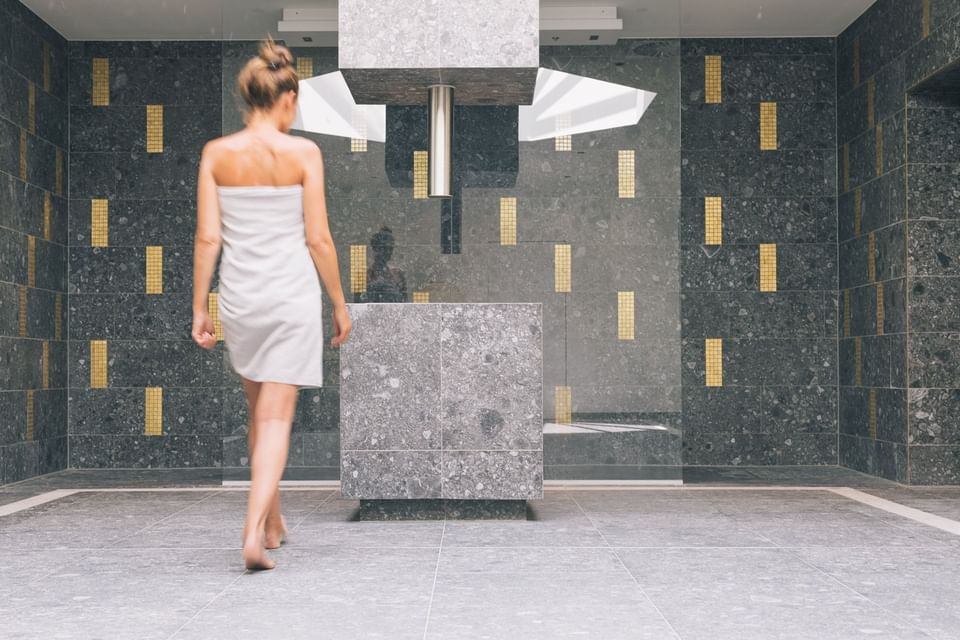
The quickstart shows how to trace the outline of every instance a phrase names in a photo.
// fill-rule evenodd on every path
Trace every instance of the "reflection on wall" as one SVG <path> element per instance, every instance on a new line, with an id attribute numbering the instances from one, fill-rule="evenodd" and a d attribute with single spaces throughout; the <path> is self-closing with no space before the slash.
<path id="1" fill-rule="evenodd" d="M 679 43 L 675 41 L 624 42 L 615 47 L 543 48 L 543 66 L 656 91 L 658 98 L 637 126 L 570 137 L 562 146 L 552 140 L 519 144 L 516 107 L 458 107 L 455 111 L 455 197 L 446 201 L 428 200 L 418 190 L 417 160 L 429 149 L 426 107 L 388 107 L 386 144 L 313 136 L 324 152 L 331 226 L 344 273 L 349 279 L 355 301 L 401 299 L 410 302 L 540 302 L 544 305 L 545 411 L 547 422 L 646 425 L 661 428 L 634 432 L 608 429 L 548 434 L 545 455 L 550 474 L 570 476 L 596 464 L 619 465 L 635 474 L 639 465 L 678 466 L 680 395 L 677 224 L 679 206 Z M 232 79 L 254 44 L 240 43 L 224 48 L 225 130 L 242 125 L 230 111 Z M 311 59 L 314 74 L 336 70 L 335 49 L 294 49 L 295 57 Z M 628 339 L 620 334 L 629 307 L 634 331 Z M 330 349 L 326 370 L 335 374 L 337 353 Z M 622 304 L 633 293 L 634 306 Z"/>
<path id="2" fill-rule="evenodd" d="M 67 463 L 66 282 L 67 209 L 66 199 L 67 49 L 64 39 L 18 2 L 0 3 L 0 485 L 65 468 Z"/>

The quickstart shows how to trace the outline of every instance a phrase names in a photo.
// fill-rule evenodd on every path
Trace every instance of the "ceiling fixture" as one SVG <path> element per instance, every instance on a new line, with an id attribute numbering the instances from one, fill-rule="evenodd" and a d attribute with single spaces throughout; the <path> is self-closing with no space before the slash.
<path id="1" fill-rule="evenodd" d="M 313 46 L 337 46 L 338 18 L 336 8 L 293 8 L 283 10 L 282 19 L 277 26 L 277 32 L 282 39 L 289 41 L 300 41 Z"/>

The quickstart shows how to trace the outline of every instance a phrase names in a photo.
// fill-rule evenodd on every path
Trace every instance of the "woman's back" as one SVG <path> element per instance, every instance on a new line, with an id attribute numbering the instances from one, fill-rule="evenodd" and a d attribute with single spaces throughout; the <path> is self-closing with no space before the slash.
<path id="1" fill-rule="evenodd" d="M 308 140 L 282 133 L 269 127 L 246 129 L 211 142 L 208 146 L 212 173 L 218 186 L 283 186 L 303 183 L 305 162 L 308 154 L 316 146 Z"/>

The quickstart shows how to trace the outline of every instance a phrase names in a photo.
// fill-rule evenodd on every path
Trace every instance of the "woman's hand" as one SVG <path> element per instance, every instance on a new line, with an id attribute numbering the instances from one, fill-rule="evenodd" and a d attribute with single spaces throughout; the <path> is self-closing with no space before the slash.
<path id="1" fill-rule="evenodd" d="M 331 341 L 331 346 L 336 347 L 340 346 L 347 340 L 352 328 L 352 322 L 350 318 L 346 306 L 335 309 L 334 314 L 334 321 L 335 335 Z"/>
<path id="2" fill-rule="evenodd" d="M 212 320 L 206 309 L 196 309 L 193 313 L 192 338 L 201 347 L 208 350 L 213 349 L 216 345 L 217 341 Z"/>

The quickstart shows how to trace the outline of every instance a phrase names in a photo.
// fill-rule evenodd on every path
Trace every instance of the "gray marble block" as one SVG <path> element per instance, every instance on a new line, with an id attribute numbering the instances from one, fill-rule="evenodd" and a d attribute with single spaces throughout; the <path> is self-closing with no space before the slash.
<path id="1" fill-rule="evenodd" d="M 537 0 L 345 0 L 339 2 L 339 66 L 357 103 L 425 104 L 427 87 L 433 84 L 455 85 L 457 104 L 527 104 L 531 101 L 539 62 L 539 4 Z"/>
<path id="2" fill-rule="evenodd" d="M 352 337 L 341 349 L 341 488 L 343 496 L 371 500 L 436 499 L 485 500 L 520 500 L 542 498 L 543 456 L 542 309 L 538 304 L 349 304 L 354 326 Z"/>

